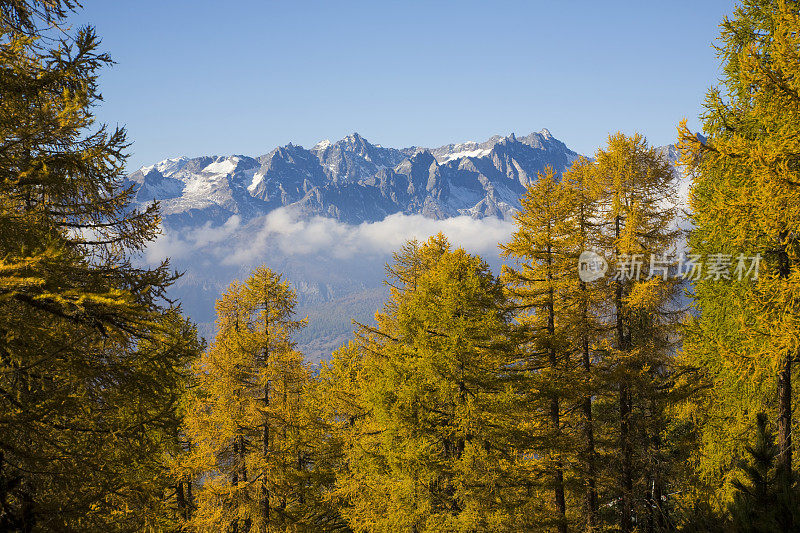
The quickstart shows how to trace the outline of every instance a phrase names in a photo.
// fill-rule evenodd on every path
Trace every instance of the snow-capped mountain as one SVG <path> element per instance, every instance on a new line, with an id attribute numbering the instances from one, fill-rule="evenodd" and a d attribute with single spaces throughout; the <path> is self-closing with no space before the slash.
<path id="1" fill-rule="evenodd" d="M 277 148 L 260 157 L 234 156 L 169 159 L 140 169 L 127 177 L 137 187 L 136 200 L 143 203 L 159 200 L 167 224 L 176 228 L 206 223 L 223 224 L 231 215 L 239 215 L 244 221 L 265 214 L 279 207 L 290 207 L 302 216 L 318 215 L 349 223 L 375 222 L 395 213 L 420 214 L 437 220 L 465 214 L 477 218 L 492 216 L 507 218 L 519 205 L 519 199 L 528 184 L 547 166 L 562 171 L 579 156 L 545 129 L 523 137 L 495 136 L 484 142 L 452 144 L 433 149 L 414 147 L 398 149 L 372 144 L 356 132 L 336 142 L 322 141 L 310 149 L 291 144 Z"/>

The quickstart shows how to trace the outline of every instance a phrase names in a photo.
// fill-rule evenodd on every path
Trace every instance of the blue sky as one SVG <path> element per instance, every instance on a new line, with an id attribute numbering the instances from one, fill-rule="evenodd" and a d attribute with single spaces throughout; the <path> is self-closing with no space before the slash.
<path id="1" fill-rule="evenodd" d="M 372 142 L 390 146 L 434 146 L 467 140 L 483 140 L 494 134 L 525 134 L 545 127 L 574 150 L 591 154 L 612 131 L 643 132 L 655 146 L 675 141 L 677 121 L 686 116 L 695 128 L 705 92 L 717 80 L 719 63 L 711 46 L 723 16 L 733 11 L 733 1 L 614 2 L 566 1 L 421 2 L 271 1 L 141 0 L 137 2 L 83 0 L 84 9 L 73 17 L 73 25 L 92 23 L 117 64 L 100 77 L 105 101 L 96 113 L 103 122 L 126 125 L 133 145 L 130 170 L 168 157 L 225 154 L 259 155 L 289 142 L 309 147 L 325 137 L 335 140 L 356 130 Z"/>

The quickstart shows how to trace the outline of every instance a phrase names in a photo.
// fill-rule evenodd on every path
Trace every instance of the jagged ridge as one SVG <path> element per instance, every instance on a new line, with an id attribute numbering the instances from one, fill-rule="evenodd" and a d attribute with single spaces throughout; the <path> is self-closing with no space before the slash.
<path id="1" fill-rule="evenodd" d="M 334 143 L 324 141 L 309 149 L 291 144 L 277 148 L 265 155 L 255 158 L 242 155 L 170 159 L 140 169 L 127 177 L 137 187 L 136 200 L 143 203 L 159 200 L 166 223 L 173 226 L 222 223 L 235 213 L 246 220 L 280 207 L 289 207 L 306 216 L 320 215 L 350 223 L 375 222 L 393 213 L 420 214 L 437 220 L 465 214 L 477 218 L 489 216 L 508 218 L 519 206 L 519 199 L 527 186 L 548 165 L 560 172 L 579 156 L 545 129 L 523 137 L 495 136 L 482 143 L 471 142 L 448 145 L 433 149 L 414 147 L 398 149 L 372 144 L 356 132 Z"/>

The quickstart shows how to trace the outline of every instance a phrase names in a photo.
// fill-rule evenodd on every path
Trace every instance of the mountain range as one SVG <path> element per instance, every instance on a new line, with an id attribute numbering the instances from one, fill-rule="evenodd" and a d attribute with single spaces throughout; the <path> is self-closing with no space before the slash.
<path id="1" fill-rule="evenodd" d="M 387 148 L 371 143 L 356 132 L 336 142 L 322 141 L 309 149 L 292 144 L 276 148 L 265 155 L 254 157 L 239 155 L 168 159 L 140 169 L 127 176 L 137 189 L 136 200 L 143 203 L 159 200 L 166 224 L 175 227 L 195 226 L 202 223 L 222 224 L 233 215 L 248 220 L 284 206 L 305 217 L 317 215 L 352 224 L 378 221 L 394 213 L 419 214 L 435 220 L 464 215 L 476 218 L 489 217 L 508 218 L 519 205 L 519 199 L 538 172 L 549 166 L 560 172 L 579 156 L 544 129 L 523 137 L 495 136 L 484 142 L 468 142 L 432 148 Z"/>

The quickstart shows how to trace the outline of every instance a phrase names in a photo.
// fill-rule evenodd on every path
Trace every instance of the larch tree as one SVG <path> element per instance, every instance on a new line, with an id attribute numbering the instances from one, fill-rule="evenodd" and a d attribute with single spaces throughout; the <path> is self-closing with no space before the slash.
<path id="1" fill-rule="evenodd" d="M 267 532 L 271 531 L 322 530 L 318 525 L 327 518 L 319 516 L 318 484 L 313 478 L 312 466 L 318 415 L 304 406 L 310 375 L 294 345 L 292 334 L 306 324 L 293 318 L 296 301 L 294 293 L 287 282 L 267 268 L 259 267 L 242 283 L 234 281 L 217 303 L 217 332 L 213 343 L 195 367 L 195 383 L 186 416 L 185 431 L 189 441 L 189 449 L 182 463 L 183 472 L 195 474 L 195 508 L 187 525 L 190 529 L 199 531 L 218 530 Z"/>
<path id="2" fill-rule="evenodd" d="M 127 146 L 125 131 L 94 124 L 93 109 L 101 100 L 98 85 L 99 71 L 112 60 L 99 50 L 99 39 L 92 28 L 84 28 L 71 35 L 64 29 L 64 18 L 77 3 L 69 1 L 0 1 L 0 414 L 0 529 L 29 531 L 33 529 L 107 531 L 170 527 L 165 521 L 150 522 L 152 507 L 166 498 L 167 456 L 173 449 L 177 399 L 183 391 L 186 365 L 200 349 L 194 329 L 178 315 L 164 295 L 176 277 L 165 263 L 153 269 L 136 266 L 136 256 L 160 229 L 156 204 L 140 211 L 132 206 L 133 191 L 126 186 L 123 175 Z"/>
<path id="3" fill-rule="evenodd" d="M 629 137 L 619 133 L 609 137 L 608 146 L 597 151 L 594 170 L 600 191 L 598 213 L 600 249 L 608 259 L 611 274 L 603 280 L 610 312 L 609 326 L 612 333 L 607 340 L 602 364 L 617 393 L 618 449 L 615 459 L 618 466 L 619 528 L 626 533 L 647 522 L 668 520 L 661 505 L 664 479 L 658 475 L 664 466 L 657 462 L 663 451 L 659 449 L 665 423 L 665 406 L 676 338 L 675 326 L 680 317 L 675 298 L 677 287 L 672 258 L 678 232 L 674 225 L 676 203 L 672 169 L 668 162 L 638 134 Z"/>
<path id="4" fill-rule="evenodd" d="M 570 201 L 567 213 L 572 225 L 571 239 L 566 241 L 563 253 L 571 258 L 575 269 L 572 275 L 572 287 L 567 286 L 563 294 L 568 312 L 564 314 L 565 327 L 572 351 L 582 372 L 582 376 L 574 381 L 582 385 L 578 402 L 583 415 L 577 423 L 581 428 L 578 475 L 584 490 L 584 529 L 591 532 L 599 529 L 599 485 L 601 465 L 598 449 L 594 404 L 594 399 L 602 381 L 597 374 L 595 367 L 598 341 L 603 338 L 605 332 L 603 317 L 608 306 L 603 297 L 603 290 L 599 285 L 582 278 L 579 271 L 581 254 L 598 249 L 598 200 L 601 190 L 591 161 L 581 156 L 562 175 L 561 184 L 568 192 Z"/>
<path id="5" fill-rule="evenodd" d="M 800 3 L 790 0 L 744 0 L 721 25 L 718 52 L 723 64 L 720 85 L 708 91 L 701 117 L 704 136 L 689 132 L 685 122 L 681 124 L 682 161 L 694 178 L 691 199 L 693 229 L 689 243 L 694 254 L 722 258 L 726 267 L 724 276 L 704 276 L 695 283 L 697 318 L 688 327 L 685 351 L 687 362 L 701 370 L 709 386 L 695 399 L 693 415 L 701 429 L 701 445 L 696 462 L 700 476 L 719 505 L 730 496 L 736 461 L 742 456 L 754 413 L 767 412 L 777 427 L 778 463 L 788 487 L 792 482 L 794 464 L 792 434 L 797 425 L 792 414 L 796 396 L 792 386 L 800 340 L 800 212 L 800 139 L 798 132 L 800 117 Z"/>
<path id="6" fill-rule="evenodd" d="M 360 397 L 347 427 L 352 445 L 346 447 L 346 465 L 338 480 L 339 496 L 348 503 L 341 511 L 355 531 L 472 531 L 476 529 L 506 530 L 508 518 L 498 500 L 503 472 L 515 458 L 502 438 L 511 416 L 504 407 L 509 395 L 505 377 L 507 312 L 503 288 L 486 263 L 460 249 L 453 250 L 441 234 L 422 244 L 411 242 L 396 257 L 396 262 L 389 267 L 391 295 L 383 311 L 376 315 L 378 327 L 360 327 L 358 346 L 369 363 L 359 367 L 368 369 L 356 388 Z"/>
<path id="7" fill-rule="evenodd" d="M 523 405 L 539 407 L 527 415 L 549 420 L 528 436 L 527 448 L 540 457 L 561 456 L 561 461 L 550 466 L 552 488 L 558 527 L 563 531 L 569 524 L 590 531 L 600 528 L 599 507 L 599 485 L 601 466 L 593 399 L 599 394 L 602 384 L 595 367 L 598 357 L 598 345 L 607 331 L 604 319 L 608 306 L 601 283 L 584 282 L 579 275 L 579 260 L 583 251 L 597 251 L 599 244 L 598 198 L 599 186 L 593 162 L 581 157 L 558 179 L 550 169 L 530 186 L 522 202 L 522 210 L 515 216 L 516 230 L 509 242 L 501 246 L 505 257 L 514 261 L 504 267 L 503 279 L 507 286 L 519 323 L 522 361 L 527 369 L 521 385 L 529 400 Z M 566 510 L 572 500 L 580 502 Z"/>
<path id="8" fill-rule="evenodd" d="M 572 211 L 575 204 L 571 192 L 560 184 L 552 168 L 548 168 L 528 190 L 522 201 L 522 210 L 515 217 L 517 229 L 508 243 L 502 246 L 503 256 L 514 259 L 514 264 L 503 266 L 503 280 L 511 295 L 519 326 L 522 330 L 519 367 L 524 373 L 521 393 L 525 399 L 522 415 L 530 418 L 527 435 L 520 447 L 533 457 L 541 457 L 541 468 L 550 477 L 544 485 L 552 490 L 553 509 L 551 515 L 557 531 L 566 532 L 568 527 L 565 480 L 565 459 L 570 458 L 575 441 L 567 429 L 571 424 L 564 419 L 574 400 L 570 391 L 570 384 L 574 378 L 575 361 L 566 332 L 566 317 L 574 312 L 564 296 L 577 286 L 577 254 L 574 249 L 575 237 L 578 233 Z M 543 527 L 550 523 L 545 514 L 539 519 Z"/>

